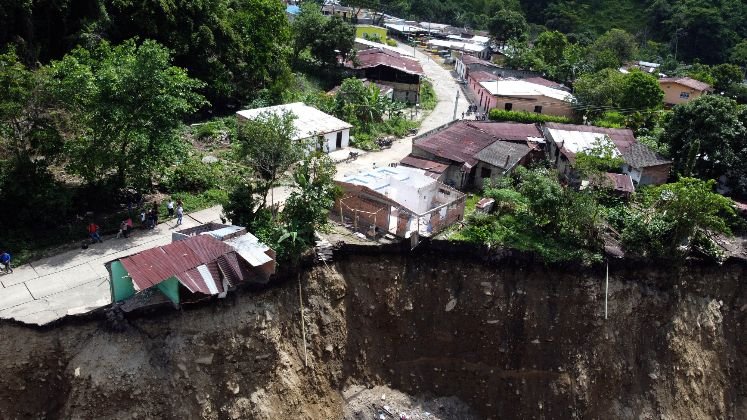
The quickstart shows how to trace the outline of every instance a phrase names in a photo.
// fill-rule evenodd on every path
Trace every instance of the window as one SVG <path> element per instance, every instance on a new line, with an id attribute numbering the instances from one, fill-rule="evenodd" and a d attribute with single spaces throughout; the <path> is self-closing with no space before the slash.
<path id="1" fill-rule="evenodd" d="M 680 98 L 683 99 L 688 99 L 690 95 L 688 92 L 681 92 L 680 94 Z"/>
<path id="2" fill-rule="evenodd" d="M 484 179 L 486 178 L 490 178 L 491 176 L 491 169 L 484 167 L 482 167 L 481 170 L 480 177 Z"/>
<path id="3" fill-rule="evenodd" d="M 534 112 L 537 113 L 542 113 L 542 106 L 535 106 L 534 108 Z"/>
<path id="4" fill-rule="evenodd" d="M 505 110 L 507 111 L 511 111 L 512 109 L 512 103 L 506 103 L 504 107 Z"/>

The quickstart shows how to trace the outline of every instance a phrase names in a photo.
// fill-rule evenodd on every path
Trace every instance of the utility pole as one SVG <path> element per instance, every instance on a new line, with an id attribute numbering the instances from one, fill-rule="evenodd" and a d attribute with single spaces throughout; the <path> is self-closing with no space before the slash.
<path id="1" fill-rule="evenodd" d="M 457 89 L 455 104 L 454 109 L 452 121 L 457 119 L 457 112 L 459 96 L 459 90 Z"/>

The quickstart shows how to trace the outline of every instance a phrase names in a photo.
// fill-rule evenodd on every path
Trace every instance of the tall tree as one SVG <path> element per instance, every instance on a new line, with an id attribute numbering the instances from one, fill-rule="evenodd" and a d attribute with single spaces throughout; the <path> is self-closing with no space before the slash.
<path id="1" fill-rule="evenodd" d="M 675 169 L 681 173 L 687 173 L 691 166 L 693 174 L 700 178 L 709 179 L 717 179 L 725 174 L 730 178 L 732 186 L 740 193 L 747 193 L 747 165 L 745 157 L 747 153 L 747 110 L 731 99 L 717 95 L 706 95 L 686 104 L 675 107 L 672 115 L 665 124 L 662 141 L 668 144 L 675 164 Z M 688 157 L 694 147 L 699 148 L 692 163 Z"/>
<path id="2" fill-rule="evenodd" d="M 115 47 L 104 41 L 93 50 L 77 49 L 60 61 L 52 64 L 52 72 L 58 93 L 67 97 L 85 131 L 74 141 L 68 143 L 70 157 L 69 168 L 92 183 L 107 179 L 113 170 L 116 184 L 121 186 L 131 182 L 142 186 L 149 185 L 154 175 L 173 162 L 182 146 L 177 131 L 181 126 L 183 117 L 195 111 L 204 103 L 202 96 L 195 92 L 203 83 L 188 77 L 184 69 L 172 66 L 169 51 L 154 41 L 146 40 L 140 46 L 131 40 Z"/>
<path id="3" fill-rule="evenodd" d="M 617 60 L 618 65 L 630 60 L 636 55 L 637 47 L 634 37 L 625 31 L 620 29 L 611 29 L 596 40 L 592 46 L 593 50 L 601 52 L 606 51 L 610 51 L 613 53 Z"/>
<path id="4" fill-rule="evenodd" d="M 619 105 L 623 108 L 630 110 L 642 111 L 656 109 L 662 107 L 663 101 L 664 93 L 660 87 L 657 79 L 653 76 L 640 71 L 634 71 L 624 77 Z"/>
<path id="5" fill-rule="evenodd" d="M 297 131 L 294 122 L 296 117 L 292 112 L 278 113 L 267 112 L 254 119 L 240 122 L 238 126 L 237 137 L 238 151 L 246 165 L 253 169 L 256 176 L 254 189 L 261 199 L 256 210 L 265 208 L 269 192 L 276 186 L 280 177 L 287 172 L 291 165 L 300 160 L 309 146 L 296 139 Z"/>
<path id="6" fill-rule="evenodd" d="M 534 44 L 534 50 L 536 55 L 543 60 L 546 65 L 550 67 L 557 68 L 561 63 L 563 59 L 563 53 L 568 45 L 568 41 L 564 34 L 557 31 L 545 31 L 539 35 Z"/>
<path id="7" fill-rule="evenodd" d="M 69 207 L 69 197 L 51 173 L 50 166 L 61 161 L 64 142 L 64 133 L 71 129 L 73 123 L 62 97 L 55 95 L 47 68 L 29 69 L 21 63 L 12 49 L 0 55 L 0 194 L 5 205 L 0 205 L 0 224 L 8 228 L 32 225 L 37 227 L 59 223 L 59 219 L 65 217 Z"/>
<path id="8" fill-rule="evenodd" d="M 525 37 L 528 27 L 525 18 L 520 12 L 504 9 L 495 14 L 489 23 L 489 29 L 492 36 L 501 44 L 505 45 L 506 42 L 511 39 L 520 39 Z"/>

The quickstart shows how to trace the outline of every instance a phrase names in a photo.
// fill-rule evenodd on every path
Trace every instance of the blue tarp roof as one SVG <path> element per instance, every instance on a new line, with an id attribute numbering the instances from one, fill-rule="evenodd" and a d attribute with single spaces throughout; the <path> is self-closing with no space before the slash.
<path id="1" fill-rule="evenodd" d="M 288 5 L 286 9 L 286 11 L 287 13 L 295 15 L 300 13 L 300 7 L 296 5 Z"/>

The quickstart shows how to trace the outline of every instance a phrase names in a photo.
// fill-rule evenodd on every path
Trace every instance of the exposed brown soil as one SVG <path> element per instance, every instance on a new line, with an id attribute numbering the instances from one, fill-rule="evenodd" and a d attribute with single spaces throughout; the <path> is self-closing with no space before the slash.
<path id="1" fill-rule="evenodd" d="M 9 323 L 0 324 L 0 418 L 112 418 L 303 419 L 376 418 L 371 402 L 383 407 L 380 394 L 389 394 L 390 409 L 417 418 L 449 418 L 592 418 L 747 419 L 747 302 L 745 262 L 733 261 L 723 266 L 631 269 L 629 262 L 610 267 L 609 319 L 604 319 L 604 271 L 553 269 L 505 258 L 488 264 L 473 256 L 426 248 L 407 255 L 364 249 L 354 249 L 331 266 L 318 266 L 301 272 L 308 347 L 304 354 L 297 277 L 262 292 L 243 292 L 211 305 L 174 312 L 167 310 L 128 320 L 122 332 L 110 328 L 104 319 L 68 320 L 52 328 L 37 330 Z"/>

